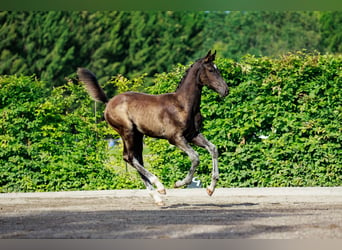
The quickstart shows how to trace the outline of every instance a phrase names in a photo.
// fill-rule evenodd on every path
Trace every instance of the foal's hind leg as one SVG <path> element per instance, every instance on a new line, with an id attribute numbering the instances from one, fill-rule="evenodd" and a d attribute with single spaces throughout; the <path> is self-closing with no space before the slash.
<path id="1" fill-rule="evenodd" d="M 150 182 L 145 176 L 140 173 L 139 173 L 146 187 L 149 192 L 150 196 L 152 197 L 157 205 L 161 206 L 165 205 L 163 201 L 159 195 L 155 190 L 153 187 L 153 186 Z M 165 194 L 165 193 L 166 192 L 162 193 Z"/>
<path id="2" fill-rule="evenodd" d="M 155 184 L 158 192 L 162 194 L 166 194 L 165 188 L 155 175 L 151 173 L 143 167 L 143 159 L 142 155 L 143 143 L 143 136 L 140 132 L 136 132 L 132 134 L 127 133 L 122 137 L 124 142 L 124 160 L 137 169 L 144 183 L 150 194 L 154 200 L 158 205 L 163 205 L 163 202 L 159 195 L 156 193 L 152 185 Z"/>
<path id="3" fill-rule="evenodd" d="M 216 184 L 219 178 L 218 161 L 218 151 L 215 145 L 213 144 L 209 141 L 201 134 L 197 135 L 192 141 L 195 145 L 202 147 L 208 150 L 209 151 L 212 157 L 212 162 L 213 166 L 212 173 L 212 178 L 211 183 L 209 187 L 207 187 L 207 191 L 208 195 L 212 195 L 215 189 Z"/>

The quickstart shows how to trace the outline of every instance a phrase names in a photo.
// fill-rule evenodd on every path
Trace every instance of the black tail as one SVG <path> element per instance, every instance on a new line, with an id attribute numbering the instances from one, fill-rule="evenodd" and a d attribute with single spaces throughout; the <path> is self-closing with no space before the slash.
<path id="1" fill-rule="evenodd" d="M 77 70 L 77 74 L 79 78 L 79 80 L 83 82 L 88 92 L 93 99 L 99 102 L 107 103 L 108 101 L 108 99 L 102 88 L 100 86 L 95 75 L 90 71 L 88 69 L 82 68 L 78 68 Z"/>

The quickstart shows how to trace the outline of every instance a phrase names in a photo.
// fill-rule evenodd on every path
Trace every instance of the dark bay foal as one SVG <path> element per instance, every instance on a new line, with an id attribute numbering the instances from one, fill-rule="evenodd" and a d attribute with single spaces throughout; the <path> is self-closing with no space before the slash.
<path id="1" fill-rule="evenodd" d="M 92 98 L 106 104 L 104 116 L 106 120 L 121 136 L 123 143 L 123 159 L 137 170 L 154 200 L 159 206 L 164 204 L 158 193 L 162 194 L 166 194 L 165 188 L 155 175 L 144 168 L 142 152 L 143 148 L 143 136 L 146 135 L 152 137 L 165 139 L 185 152 L 191 160 L 192 164 L 187 176 L 182 180 L 176 182 L 174 187 L 180 187 L 191 183 L 196 168 L 199 164 L 199 158 L 198 154 L 188 143 L 192 143 L 208 150 L 211 154 L 213 167 L 211 184 L 207 188 L 207 194 L 212 195 L 219 177 L 218 164 L 218 152 L 215 146 L 203 136 L 200 132 L 202 121 L 200 110 L 201 95 L 203 86 L 207 86 L 217 92 L 223 97 L 228 94 L 228 86 L 221 76 L 214 62 L 216 52 L 212 55 L 210 50 L 206 56 L 196 61 L 187 71 L 179 86 L 175 92 L 158 95 L 151 95 L 133 92 L 127 92 L 118 95 L 109 100 L 99 84 L 94 74 L 88 70 L 80 67 L 77 72 L 79 78 L 85 85 Z M 154 184 L 159 192 L 154 192 Z"/>

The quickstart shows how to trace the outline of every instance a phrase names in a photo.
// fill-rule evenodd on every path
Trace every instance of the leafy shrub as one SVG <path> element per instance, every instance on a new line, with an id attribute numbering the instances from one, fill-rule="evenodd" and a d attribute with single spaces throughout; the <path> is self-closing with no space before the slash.
<path id="1" fill-rule="evenodd" d="M 96 123 L 90 100 L 84 90 L 82 86 L 70 82 L 64 86 L 49 91 L 44 88 L 45 84 L 31 77 L 21 76 L 1 76 L 0 81 L 0 100 L 1 104 L 0 141 L 0 192 L 73 190 L 80 189 L 100 189 L 115 188 L 115 172 L 104 167 L 103 162 L 106 158 L 106 143 L 102 138 L 109 130 L 105 122 Z M 95 118 L 100 121 L 100 117 Z"/>
<path id="2" fill-rule="evenodd" d="M 323 55 L 298 52 L 275 59 L 267 57 L 257 58 L 248 55 L 238 62 L 228 59 L 219 58 L 216 63 L 230 88 L 230 94 L 223 100 L 218 94 L 204 87 L 202 99 L 202 114 L 204 118 L 203 134 L 219 148 L 220 187 L 291 186 L 330 186 L 342 184 L 341 134 L 342 114 L 341 74 L 342 70 L 342 55 Z M 103 105 L 97 104 L 97 111 L 94 115 L 94 104 L 80 84 L 69 82 L 63 86 L 48 90 L 44 88 L 45 84 L 32 77 L 22 76 L 0 76 L 0 192 L 114 189 L 123 188 L 144 188 L 138 174 L 122 160 L 122 145 L 118 144 L 114 149 L 106 146 L 106 138 L 119 136 L 102 120 Z M 184 177 L 190 166 L 190 161 L 184 153 L 164 140 L 145 138 L 145 166 L 159 177 L 167 187 L 172 187 L 176 181 Z M 156 75 L 152 86 L 145 90 L 153 95 L 174 91 L 188 66 L 178 65 L 170 72 Z M 119 75 L 106 84 L 118 92 L 130 90 L 140 90 L 146 85 L 144 75 L 131 80 Z M 195 149 L 200 152 L 201 163 L 196 173 L 205 185 L 210 182 L 211 160 L 209 153 L 199 147 Z"/>
<path id="3" fill-rule="evenodd" d="M 329 186 L 342 184 L 341 134 L 342 114 L 341 73 L 342 61 L 340 56 L 299 53 L 288 54 L 278 59 L 274 59 L 266 57 L 258 58 L 251 56 L 246 56 L 238 63 L 228 59 L 217 59 L 217 64 L 230 87 L 230 94 L 223 100 L 215 93 L 205 88 L 202 100 L 202 114 L 204 118 L 203 134 L 210 140 L 217 145 L 220 153 L 219 161 L 220 177 L 219 186 L 224 187 L 287 186 Z M 152 164 L 157 174 L 168 186 L 172 186 L 175 181 L 185 176 L 190 165 L 188 158 L 179 150 L 164 141 L 151 139 L 147 142 L 154 157 Z M 185 69 L 181 66 L 172 72 L 158 75 L 155 80 L 156 84 L 149 89 L 151 93 L 162 93 L 175 89 Z M 201 163 L 197 172 L 198 177 L 206 184 L 210 183 L 211 163 L 210 155 L 202 149 L 196 149 L 200 151 Z"/>

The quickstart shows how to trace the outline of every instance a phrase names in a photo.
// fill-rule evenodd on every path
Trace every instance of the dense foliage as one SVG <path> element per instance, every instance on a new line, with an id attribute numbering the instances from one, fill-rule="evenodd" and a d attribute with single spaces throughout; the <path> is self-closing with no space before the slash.
<path id="1" fill-rule="evenodd" d="M 278 58 L 246 56 L 239 61 L 217 58 L 217 64 L 230 87 L 230 93 L 224 100 L 217 94 L 205 88 L 202 100 L 202 112 L 205 120 L 203 132 L 206 137 L 218 146 L 221 178 L 219 182 L 220 187 L 289 186 L 329 186 L 342 184 L 342 159 L 341 155 L 342 131 L 342 101 L 341 86 L 342 56 L 334 55 L 307 54 L 301 53 L 287 54 Z M 125 164 L 121 156 L 122 145 L 118 144 L 114 148 L 108 148 L 106 139 L 110 137 L 118 138 L 102 119 L 103 105 L 97 104 L 94 116 L 94 103 L 79 83 L 70 80 L 64 85 L 51 90 L 45 88 L 45 83 L 32 77 L 22 76 L 0 76 L 0 192 L 29 191 L 78 190 L 124 188 L 143 188 L 142 183 L 133 169 Z M 168 187 L 172 187 L 175 181 L 185 176 L 191 163 L 187 156 L 164 140 L 146 139 L 145 160 L 147 168 L 151 169 Z M 152 84 L 147 91 L 156 94 L 174 91 L 188 66 L 179 65 L 169 72 L 156 75 Z M 144 74 L 131 80 L 119 75 L 107 83 L 108 88 L 117 88 L 120 93 L 127 90 L 141 90 L 146 84 Z M 200 153 L 201 163 L 196 174 L 204 183 L 209 183 L 211 170 L 211 159 L 206 151 L 196 148 Z"/>
<path id="2" fill-rule="evenodd" d="M 131 77 L 146 73 L 152 76 L 155 73 L 164 71 L 177 62 L 185 63 L 203 41 L 203 23 L 204 13 L 190 12 L 151 12 L 133 11 L 75 12 L 50 11 L 46 12 L 0 12 L 0 74 L 14 74 L 23 73 L 27 75 L 35 74 L 41 79 L 55 86 L 61 85 L 65 82 L 64 77 L 72 75 L 77 67 L 86 67 L 96 72 L 101 81 L 107 80 L 110 75 L 122 74 Z"/>
<path id="3" fill-rule="evenodd" d="M 108 128 L 104 123 L 96 124 L 94 113 L 89 107 L 91 102 L 82 86 L 70 82 L 64 86 L 48 91 L 44 88 L 44 83 L 31 77 L 21 76 L 1 76 L 0 81 L 0 192 L 25 191 L 45 191 L 87 189 L 94 189 L 115 188 L 115 173 L 104 167 L 103 163 L 106 158 L 105 151 L 105 142 L 102 138 L 106 135 Z"/>
<path id="4" fill-rule="evenodd" d="M 164 11 L 137 11 L 71 12 L 63 11 L 28 12 L 22 11 L 10 12 L 2 11 L 0 15 L 0 75 L 10 75 L 15 74 L 36 75 L 50 86 L 59 86 L 64 84 L 66 76 L 71 76 L 77 67 L 86 67 L 94 71 L 102 82 L 108 81 L 110 76 L 120 74 L 132 78 L 146 73 L 150 78 L 156 73 L 168 72 L 175 63 L 187 64 L 191 60 L 195 60 L 212 48 L 217 49 L 220 56 L 237 60 L 242 56 L 248 53 L 258 56 L 277 56 L 287 52 L 305 49 L 309 51 L 317 50 L 323 53 L 342 53 L 342 46 L 342 12 L 304 12 L 284 11 L 272 12 L 268 11 L 246 12 L 239 11 L 227 12 L 204 12 L 184 11 L 180 12 Z"/>
<path id="5" fill-rule="evenodd" d="M 210 90 L 205 90 L 202 102 L 202 112 L 205 120 L 203 132 L 207 138 L 217 145 L 220 153 L 220 169 L 221 175 L 220 186 L 228 187 L 235 186 L 243 187 L 266 186 L 307 186 L 342 185 L 342 159 L 341 155 L 342 131 L 342 99 L 341 88 L 342 56 L 322 56 L 318 54 L 295 53 L 285 55 L 278 59 L 272 59 L 265 57 L 258 59 L 252 56 L 244 57 L 240 62 L 224 59 L 218 60 L 217 64 L 230 87 L 230 94 L 222 101 L 218 95 Z M 149 140 L 150 153 L 154 156 L 152 163 L 153 168 L 157 170 L 162 180 L 170 185 L 187 173 L 190 163 L 186 155 L 167 143 L 159 140 Z M 160 93 L 169 91 L 175 88 L 184 68 L 167 74 L 161 74 L 156 79 L 156 84 L 149 89 L 153 93 Z M 210 182 L 211 162 L 210 155 L 203 150 L 198 149 L 201 153 L 201 164 L 197 173 L 201 180 L 205 183 Z"/>

